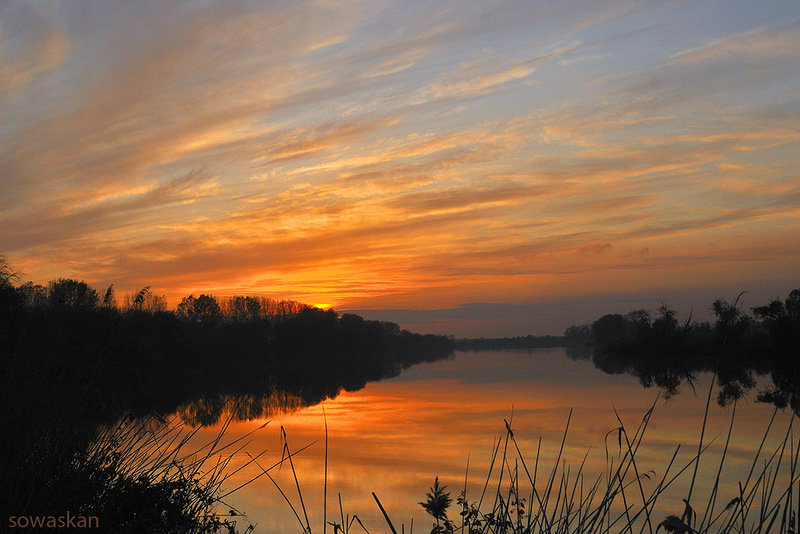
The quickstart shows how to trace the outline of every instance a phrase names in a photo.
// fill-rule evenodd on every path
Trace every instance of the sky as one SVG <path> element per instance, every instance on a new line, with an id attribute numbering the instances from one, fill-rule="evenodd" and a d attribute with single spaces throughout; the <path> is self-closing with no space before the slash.
<path id="1" fill-rule="evenodd" d="M 799 287 L 800 199 L 800 3 L 792 2 L 607 2 L 165 2 L 10 1 L 0 5 L 0 251 L 25 279 L 41 283 L 60 277 L 82 279 L 101 290 L 113 283 L 119 294 L 150 286 L 173 306 L 189 293 L 265 295 L 396 321 L 412 330 L 468 337 L 557 333 L 607 313 L 657 307 L 661 301 L 704 318 L 714 298 L 733 300 L 740 291 L 749 290 L 745 305 L 759 305 Z"/>

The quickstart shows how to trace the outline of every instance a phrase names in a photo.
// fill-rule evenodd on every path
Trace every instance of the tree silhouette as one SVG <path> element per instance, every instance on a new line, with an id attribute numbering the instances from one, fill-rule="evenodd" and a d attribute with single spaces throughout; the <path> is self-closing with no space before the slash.
<path id="1" fill-rule="evenodd" d="M 0 286 L 13 286 L 13 282 L 18 278 L 18 273 L 12 270 L 8 263 L 6 257 L 0 253 Z"/>
<path id="2" fill-rule="evenodd" d="M 77 310 L 90 310 L 96 308 L 99 300 L 97 292 L 84 282 L 71 279 L 60 279 L 50 282 L 48 289 L 48 298 L 49 304 L 55 308 L 67 308 Z"/>
<path id="3" fill-rule="evenodd" d="M 18 274 L 11 269 L 4 255 L 0 255 L 0 308 L 13 308 L 18 302 L 18 295 L 15 290 L 14 283 L 18 278 Z"/>
<path id="4" fill-rule="evenodd" d="M 223 300 L 220 305 L 222 312 L 225 316 L 237 321 L 243 321 L 254 320 L 260 317 L 262 313 L 262 308 L 260 300 L 256 297 L 244 296 L 234 296 Z"/>
<path id="5" fill-rule="evenodd" d="M 35 308 L 47 306 L 48 302 L 48 289 L 40 284 L 33 284 L 32 282 L 28 281 L 17 288 L 17 291 L 21 298 L 22 305 Z"/>
<path id="6" fill-rule="evenodd" d="M 176 311 L 179 316 L 187 320 L 205 323 L 209 323 L 214 322 L 220 319 L 222 315 L 220 307 L 214 296 L 202 294 L 195 298 L 193 295 L 183 298 L 177 307 Z"/>
<path id="7" fill-rule="evenodd" d="M 211 322 L 221 318 L 221 310 L 215 298 L 209 295 L 201 294 L 194 302 L 194 308 L 196 316 L 201 322 Z"/>

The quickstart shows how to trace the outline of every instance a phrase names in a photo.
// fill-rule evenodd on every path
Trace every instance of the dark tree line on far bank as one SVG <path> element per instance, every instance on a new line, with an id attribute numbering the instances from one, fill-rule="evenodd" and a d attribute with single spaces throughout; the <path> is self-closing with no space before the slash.
<path id="1" fill-rule="evenodd" d="M 251 419 L 315 404 L 338 395 L 341 390 L 358 390 L 369 381 L 394 376 L 415 363 L 449 357 L 452 353 L 452 340 L 444 336 L 421 335 L 402 330 L 394 323 L 366 320 L 354 314 L 338 314 L 296 302 L 244 296 L 218 299 L 205 294 L 186 296 L 173 312 L 166 309 L 166 300 L 146 287 L 117 301 L 113 286 L 99 292 L 82 281 L 61 278 L 44 285 L 22 283 L 0 255 L 0 402 L 4 432 L 0 436 L 0 501 L 13 513 L 48 510 L 74 510 L 98 498 L 107 514 L 116 506 L 114 499 L 143 503 L 142 510 L 170 502 L 183 522 L 186 507 L 175 491 L 192 491 L 192 481 L 176 486 L 125 477 L 104 463 L 94 467 L 88 454 L 101 429 L 125 417 L 148 419 L 178 413 L 190 424 L 213 424 L 223 418 Z M 114 443 L 110 443 L 104 461 L 116 462 Z M 104 477 L 113 475 L 119 491 L 111 491 Z"/>
<path id="2" fill-rule="evenodd" d="M 779 407 L 790 407 L 800 415 L 800 289 L 793 289 L 785 299 L 775 299 L 764 305 L 750 308 L 750 313 L 745 312 L 736 300 L 734 304 L 718 298 L 711 306 L 715 316 L 714 322 L 678 321 L 676 311 L 663 303 L 654 315 L 642 309 L 624 314 L 606 314 L 589 325 L 571 326 L 564 334 L 564 344 L 573 357 L 590 357 L 598 368 L 608 373 L 629 373 L 639 377 L 643 385 L 661 387 L 667 395 L 676 393 L 681 383 L 691 384 L 698 372 L 716 372 L 719 385 L 718 402 L 724 405 L 738 398 L 756 386 L 756 375 L 770 375 L 773 385 L 758 392 L 758 400 L 772 403 Z"/>
<path id="3" fill-rule="evenodd" d="M 366 320 L 354 314 L 339 314 L 296 302 L 241 296 L 219 299 L 206 294 L 184 297 L 174 312 L 166 310 L 165 299 L 147 289 L 125 296 L 124 304 L 117 306 L 112 286 L 100 293 L 81 281 L 60 278 L 46 285 L 15 284 L 13 274 L 5 264 L 0 284 L 0 331 L 1 369 L 6 384 L 16 381 L 27 385 L 33 378 L 47 391 L 80 390 L 97 415 L 115 416 L 124 410 L 169 413 L 196 398 L 231 397 L 244 393 L 273 396 L 277 391 L 309 405 L 336 395 L 342 388 L 354 391 L 369 381 L 396 375 L 408 365 L 450 356 L 453 342 L 444 336 L 414 334 L 400 329 L 396 323 Z"/>
<path id="4" fill-rule="evenodd" d="M 784 299 L 775 299 L 764 305 L 750 308 L 749 313 L 736 300 L 733 304 L 719 298 L 710 306 L 715 318 L 713 322 L 679 321 L 675 310 L 662 303 L 654 313 L 644 310 L 637 310 L 622 314 L 606 314 L 590 324 L 569 326 L 562 336 L 520 336 L 516 337 L 457 339 L 454 346 L 461 350 L 529 350 L 565 346 L 567 355 L 574 359 L 591 359 L 597 368 L 609 374 L 627 373 L 638 377 L 645 387 L 656 386 L 663 390 L 666 396 L 675 395 L 682 383 L 693 387 L 694 379 L 699 372 L 717 372 L 717 401 L 724 405 L 755 388 L 757 375 L 769 375 L 773 381 L 771 386 L 758 392 L 757 399 L 781 407 L 790 407 L 800 415 L 800 289 L 795 289 Z"/>

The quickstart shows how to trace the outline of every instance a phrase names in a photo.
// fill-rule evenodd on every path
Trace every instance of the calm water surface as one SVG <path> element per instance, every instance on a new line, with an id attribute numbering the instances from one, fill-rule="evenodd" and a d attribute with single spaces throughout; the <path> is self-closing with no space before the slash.
<path id="1" fill-rule="evenodd" d="M 504 419 L 511 421 L 520 447 L 531 466 L 541 437 L 540 464 L 548 475 L 553 466 L 569 414 L 573 410 L 563 459 L 574 471 L 588 453 L 586 472 L 594 477 L 606 467 L 605 441 L 614 455 L 617 449 L 617 433 L 605 440 L 608 433 L 618 427 L 614 407 L 632 433 L 659 391 L 642 387 L 634 376 L 608 375 L 595 368 L 591 361 L 569 359 L 561 348 L 530 351 L 457 352 L 453 359 L 415 366 L 395 378 L 371 384 L 356 392 L 345 392 L 321 405 L 271 417 L 267 426 L 253 435 L 246 450 L 253 454 L 266 450 L 261 462 L 265 467 L 281 459 L 281 426 L 285 429 L 291 451 L 315 443 L 294 459 L 312 531 L 322 532 L 324 461 L 324 409 L 328 425 L 328 521 L 340 522 L 338 499 L 340 494 L 345 514 L 357 514 L 371 533 L 389 531 L 370 492 L 376 492 L 397 528 L 409 532 L 412 519 L 415 532 L 430 532 L 431 521 L 419 504 L 437 475 L 455 498 L 464 486 L 466 468 L 469 461 L 468 498 L 477 501 L 485 481 L 494 441 L 505 436 Z M 659 480 L 678 443 L 683 445 L 676 464 L 685 465 L 696 452 L 710 376 L 700 376 L 695 384 L 696 393 L 686 384 L 678 395 L 667 401 L 659 399 L 637 459 L 640 471 L 653 470 Z M 736 481 L 745 477 L 774 408 L 754 401 L 752 395 L 738 403 L 720 502 L 726 503 L 735 495 Z M 303 532 L 298 522 L 272 482 L 262 477 L 226 500 L 247 515 L 258 532 Z M 705 497 L 716 473 L 732 410 L 712 405 L 705 441 L 713 444 L 702 459 L 696 496 Z M 674 491 L 662 497 L 658 520 L 668 513 L 681 513 L 692 470 L 674 484 Z M 286 466 L 270 472 L 303 516 L 290 468 Z M 778 412 L 768 445 L 783 437 L 790 419 L 790 412 Z M 234 422 L 225 436 L 233 440 L 268 420 Z M 237 473 L 228 483 L 230 489 L 259 473 L 253 465 Z M 217 427 L 202 428 L 199 439 L 211 437 Z M 234 464 L 248 460 L 244 453 L 235 457 Z M 454 503 L 449 516 L 457 517 Z"/>

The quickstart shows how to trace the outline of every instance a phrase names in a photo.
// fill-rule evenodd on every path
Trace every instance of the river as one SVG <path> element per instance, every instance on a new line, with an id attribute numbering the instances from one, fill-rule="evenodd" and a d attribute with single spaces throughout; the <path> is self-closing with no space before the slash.
<path id="1" fill-rule="evenodd" d="M 457 351 L 453 358 L 414 366 L 392 379 L 369 383 L 359 391 L 343 393 L 318 405 L 247 421 L 234 421 L 226 431 L 225 440 L 234 440 L 268 421 L 267 425 L 253 434 L 247 447 L 235 456 L 228 470 L 236 468 L 252 456 L 264 452 L 259 461 L 265 468 L 281 459 L 283 427 L 290 452 L 312 444 L 292 459 L 312 532 L 323 532 L 323 494 L 325 478 L 325 423 L 328 432 L 327 521 L 341 524 L 339 496 L 345 521 L 355 513 L 369 532 L 389 532 L 389 528 L 371 493 L 376 494 L 398 531 L 429 532 L 433 522 L 420 505 L 437 475 L 452 497 L 449 518 L 458 519 L 456 499 L 466 483 L 468 502 L 480 499 L 495 446 L 500 441 L 499 459 L 505 447 L 506 421 L 510 424 L 529 471 L 534 471 L 539 444 L 537 489 L 541 491 L 556 462 L 567 422 L 569 426 L 556 481 L 569 469 L 570 476 L 564 483 L 571 489 L 585 457 L 583 492 L 607 466 L 607 452 L 614 459 L 625 445 L 615 409 L 631 437 L 650 406 L 656 404 L 635 462 L 647 495 L 662 477 L 677 445 L 682 445 L 671 470 L 672 474 L 691 461 L 699 441 L 711 375 L 698 375 L 693 387 L 683 383 L 678 394 L 665 401 L 656 388 L 644 388 L 634 376 L 604 374 L 588 360 L 569 359 L 563 349 L 539 349 L 528 351 Z M 305 521 L 291 467 L 287 463 L 269 472 L 295 506 L 299 520 L 274 485 L 263 476 L 224 500 L 246 515 L 256 532 L 302 532 Z M 738 402 L 732 437 L 726 456 L 717 507 L 720 511 L 738 493 L 736 482 L 745 480 L 775 407 L 756 402 L 752 393 Z M 701 515 L 709 496 L 726 438 L 733 408 L 719 406 L 712 400 L 703 442 L 710 445 L 701 457 L 692 503 Z M 690 466 L 662 496 L 652 514 L 653 528 L 668 514 L 682 514 L 693 470 Z M 789 410 L 778 411 L 764 450 L 772 453 L 792 420 Z M 508 450 L 508 469 L 519 473 L 520 496 L 530 496 L 530 485 L 511 444 Z M 251 463 L 224 484 L 231 489 L 257 475 L 260 469 Z M 207 440 L 219 430 L 217 425 L 203 428 L 196 439 Z M 641 501 L 638 485 L 629 486 L 627 499 Z M 496 460 L 488 493 L 497 484 L 500 463 Z M 350 532 L 364 532 L 357 522 Z M 248 523 L 237 517 L 239 529 Z"/>

